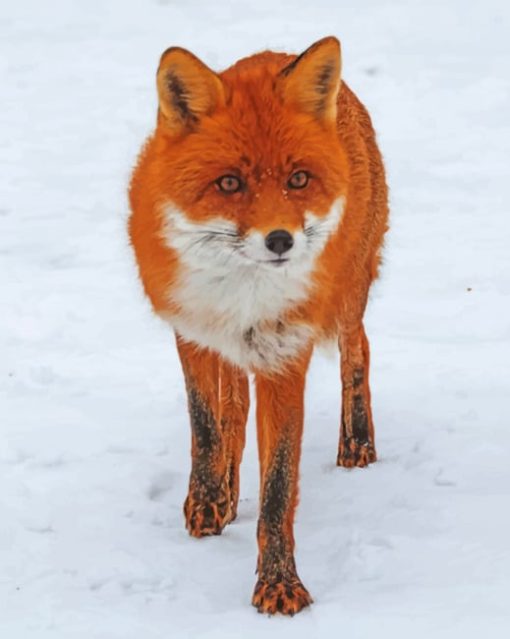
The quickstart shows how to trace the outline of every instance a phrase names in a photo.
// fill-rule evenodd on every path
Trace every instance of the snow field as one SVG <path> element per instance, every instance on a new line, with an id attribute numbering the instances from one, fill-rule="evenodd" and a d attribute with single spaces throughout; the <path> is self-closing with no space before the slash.
<path id="1" fill-rule="evenodd" d="M 0 636 L 12 639 L 94 639 L 254 637 L 448 637 L 506 636 L 510 627 L 510 563 L 508 369 L 510 357 L 510 264 L 508 211 L 510 78 L 509 10 L 507 2 L 334 1 L 296 2 L 119 2 L 22 2 L 4 3 L 0 12 L 2 95 L 0 119 L 0 298 Z M 339 414 L 338 362 L 317 354 L 310 371 L 296 536 L 298 572 L 316 600 L 313 607 L 291 620 L 259 616 L 249 604 L 255 577 L 258 474 L 253 419 L 249 423 L 238 520 L 220 537 L 195 541 L 184 531 L 182 509 L 189 469 L 189 433 L 183 384 L 171 333 L 152 314 L 142 295 L 125 234 L 126 186 L 135 157 L 155 118 L 154 73 L 160 53 L 172 43 L 187 47 L 216 69 L 263 48 L 298 51 L 330 32 L 342 39 L 345 79 L 370 109 L 388 167 L 392 214 L 381 280 L 374 286 L 365 322 L 372 347 L 372 389 L 379 463 L 365 470 L 346 471 L 335 467 Z"/>

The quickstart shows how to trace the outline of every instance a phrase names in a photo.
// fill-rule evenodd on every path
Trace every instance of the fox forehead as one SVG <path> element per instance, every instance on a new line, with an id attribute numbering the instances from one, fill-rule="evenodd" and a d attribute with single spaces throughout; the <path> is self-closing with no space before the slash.
<path id="1" fill-rule="evenodd" d="M 275 86 L 276 78 L 284 63 L 292 60 L 292 56 L 278 56 L 279 63 L 264 64 L 265 53 L 243 60 L 219 75 L 222 79 L 226 92 L 226 102 L 211 115 L 203 117 L 193 133 L 174 143 L 174 154 L 176 158 L 185 153 L 193 156 L 198 163 L 212 167 L 223 166 L 252 172 L 259 178 L 263 180 L 268 171 L 285 173 L 304 163 L 320 162 L 324 155 L 324 143 L 326 138 L 330 143 L 337 144 L 337 140 L 327 132 L 312 116 L 297 112 L 284 103 Z"/>
<path id="2" fill-rule="evenodd" d="M 204 118 L 197 130 L 182 141 L 179 148 L 175 147 L 175 154 L 177 158 L 184 153 L 199 164 L 213 168 L 220 166 L 253 173 L 259 179 L 265 179 L 265 176 L 277 173 L 286 173 L 303 164 L 316 164 L 322 161 L 323 132 L 314 130 L 314 122 L 299 122 L 299 118 L 286 113 L 283 105 L 277 105 L 269 110 L 269 101 L 265 102 L 258 96 L 243 96 L 244 108 L 228 103 L 209 118 Z"/>

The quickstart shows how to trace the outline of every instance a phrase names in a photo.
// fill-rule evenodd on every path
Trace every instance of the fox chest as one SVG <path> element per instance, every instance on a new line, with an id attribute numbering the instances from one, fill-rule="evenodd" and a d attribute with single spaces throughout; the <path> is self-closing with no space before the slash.
<path id="1" fill-rule="evenodd" d="M 294 280 L 288 272 L 268 272 L 241 268 L 228 273 L 217 273 L 212 269 L 208 271 L 186 271 L 169 293 L 173 308 L 179 308 L 177 312 L 165 314 L 165 318 L 184 339 L 217 352 L 228 361 L 246 370 L 278 370 L 305 348 L 312 338 L 312 329 L 306 322 L 286 319 L 287 312 L 308 298 L 307 282 L 302 278 Z"/>

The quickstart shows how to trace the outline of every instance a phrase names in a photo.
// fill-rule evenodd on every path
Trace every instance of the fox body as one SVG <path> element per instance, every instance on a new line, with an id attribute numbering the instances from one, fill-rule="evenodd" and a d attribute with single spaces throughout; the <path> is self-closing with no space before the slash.
<path id="1" fill-rule="evenodd" d="M 297 481 L 303 419 L 303 398 L 306 373 L 313 348 L 320 342 L 336 340 L 341 350 L 342 408 L 338 465 L 364 466 L 376 459 L 368 382 L 369 353 L 362 322 L 370 284 L 377 275 L 383 236 L 388 224 L 387 190 L 382 162 L 368 113 L 342 79 L 339 41 L 331 36 L 316 43 L 299 56 L 266 52 L 242 60 L 218 75 L 185 49 L 172 48 L 163 53 L 157 75 L 159 109 L 156 129 L 143 148 L 131 181 L 129 230 L 143 285 L 155 311 L 174 328 L 188 395 L 192 437 L 192 472 L 184 509 L 187 528 L 194 537 L 218 533 L 235 517 L 239 492 L 239 473 L 249 401 L 247 373 L 254 373 L 257 398 L 257 426 L 261 474 L 258 576 L 253 602 L 260 611 L 293 614 L 312 601 L 299 579 L 294 562 L 292 525 L 297 498 Z"/>

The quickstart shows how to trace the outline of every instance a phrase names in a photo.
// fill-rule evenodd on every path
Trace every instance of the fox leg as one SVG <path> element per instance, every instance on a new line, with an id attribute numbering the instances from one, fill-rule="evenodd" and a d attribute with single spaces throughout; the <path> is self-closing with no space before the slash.
<path id="1" fill-rule="evenodd" d="M 339 338 L 341 357 L 342 402 L 340 437 L 337 465 L 347 467 L 363 467 L 376 460 L 376 454 L 374 440 L 374 431 L 371 408 L 369 381 L 369 345 L 362 322 L 353 330 L 341 330 Z"/>
<path id="2" fill-rule="evenodd" d="M 245 444 L 246 423 L 249 409 L 249 385 L 247 376 L 241 369 L 224 363 L 221 370 L 220 383 L 222 403 L 222 430 L 224 438 L 231 511 L 231 521 L 236 518 L 239 498 L 240 471 L 240 465 Z"/>
<path id="3" fill-rule="evenodd" d="M 257 532 L 259 551 L 257 568 L 258 579 L 254 592 L 252 602 L 259 612 L 273 614 L 278 612 L 292 615 L 311 603 L 312 599 L 298 577 L 293 554 L 294 548 L 293 523 L 298 494 L 298 470 L 302 438 L 305 376 L 310 358 L 308 354 L 283 374 L 267 377 L 257 374 L 256 379 L 257 403 L 257 428 L 261 474 L 260 513 Z"/>
<path id="4" fill-rule="evenodd" d="M 188 493 L 184 505 L 186 527 L 191 535 L 197 537 L 220 534 L 225 525 L 235 517 L 239 492 L 239 466 L 244 445 L 244 433 L 248 404 L 248 384 L 245 375 L 223 360 L 216 354 L 184 341 L 177 336 L 177 345 L 183 369 L 188 398 L 192 440 L 192 464 Z"/>

